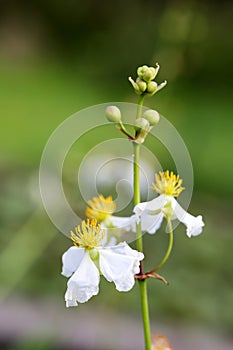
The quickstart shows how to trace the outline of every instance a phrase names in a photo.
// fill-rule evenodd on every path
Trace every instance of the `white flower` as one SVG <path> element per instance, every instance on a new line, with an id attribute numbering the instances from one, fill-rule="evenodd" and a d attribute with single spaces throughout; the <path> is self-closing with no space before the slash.
<path id="1" fill-rule="evenodd" d="M 86 216 L 90 219 L 95 219 L 101 223 L 102 228 L 107 229 L 107 234 L 104 238 L 102 242 L 103 245 L 112 245 L 116 244 L 120 237 L 122 233 L 131 231 L 135 233 L 135 229 L 137 220 L 136 214 L 129 217 L 121 217 L 112 215 L 116 208 L 115 204 L 111 196 L 105 198 L 102 194 L 98 197 L 94 197 L 88 201 L 88 206 L 86 209 Z"/>
<path id="2" fill-rule="evenodd" d="M 140 272 L 140 261 L 144 258 L 143 254 L 132 249 L 124 242 L 112 247 L 102 247 L 98 246 L 103 237 L 101 228 L 93 219 L 91 222 L 88 220 L 82 222 L 82 227 L 76 227 L 76 235 L 71 232 L 71 236 L 76 246 L 69 248 L 63 255 L 62 260 L 63 264 L 62 273 L 65 276 L 70 278 L 67 284 L 67 289 L 65 296 L 66 306 L 77 306 L 78 302 L 83 303 L 87 301 L 93 296 L 98 294 L 99 290 L 100 273 L 110 282 L 114 282 L 117 290 L 126 292 L 133 288 L 135 282 L 134 275 Z"/>
<path id="3" fill-rule="evenodd" d="M 186 232 L 188 237 L 195 236 L 199 235 L 202 231 L 204 224 L 203 220 L 201 215 L 195 217 L 185 211 L 176 200 L 173 196 L 178 196 L 183 189 L 181 186 L 182 182 L 179 177 L 175 175 L 171 172 L 171 174 L 167 171 L 156 176 L 156 184 L 153 184 L 153 187 L 160 195 L 154 199 L 148 202 L 140 203 L 134 207 L 134 212 L 138 218 L 141 222 L 142 228 L 143 231 L 147 231 L 149 233 L 154 233 L 158 230 L 161 225 L 162 221 L 164 217 L 169 218 L 172 220 L 177 219 L 181 222 L 187 227 Z"/>

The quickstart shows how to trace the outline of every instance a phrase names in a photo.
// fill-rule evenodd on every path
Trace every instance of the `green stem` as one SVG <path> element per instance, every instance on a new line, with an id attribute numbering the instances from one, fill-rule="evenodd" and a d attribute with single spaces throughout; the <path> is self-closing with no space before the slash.
<path id="1" fill-rule="evenodd" d="M 126 129 L 123 123 L 122 122 L 121 120 L 119 123 L 121 133 L 122 131 L 124 135 L 125 134 L 130 140 L 134 140 L 134 137 L 131 136 Z"/>
<path id="2" fill-rule="evenodd" d="M 140 290 L 141 298 L 141 304 L 143 321 L 144 335 L 145 346 L 145 350 L 151 350 L 151 340 L 150 327 L 149 308 L 148 304 L 147 287 L 147 281 L 146 279 L 144 280 L 139 281 Z"/>
<path id="3" fill-rule="evenodd" d="M 171 253 L 173 245 L 173 231 L 171 223 L 171 219 L 169 217 L 167 220 L 169 231 L 169 242 L 167 250 L 161 262 L 152 270 L 149 272 L 155 272 L 159 270 L 167 261 Z"/>
<path id="4" fill-rule="evenodd" d="M 148 305 L 147 286 L 147 280 L 145 279 L 143 280 L 139 280 L 140 291 L 141 303 L 142 314 L 144 333 L 145 346 L 145 350 L 151 350 L 151 341 L 150 328 L 149 309 Z M 140 152 L 140 145 L 134 142 L 134 204 L 137 205 L 140 201 L 140 170 L 139 166 Z M 143 252 L 143 241 L 142 236 L 141 225 L 139 222 L 136 226 L 136 242 L 138 251 Z M 141 117 L 142 106 L 144 97 L 140 95 L 137 114 L 137 118 Z M 140 272 L 142 274 L 144 274 L 144 266 L 141 261 Z"/>
<path id="5" fill-rule="evenodd" d="M 121 120 L 119 123 L 119 124 L 122 130 L 127 133 L 127 130 L 125 128 L 123 123 L 122 122 Z"/>
<path id="6" fill-rule="evenodd" d="M 132 144 L 134 145 L 134 204 L 135 206 L 140 203 L 140 170 L 139 166 L 140 150 L 140 145 L 136 143 Z M 143 250 L 143 244 L 141 228 L 141 224 L 139 223 L 137 223 L 136 228 L 136 239 L 137 247 L 138 251 L 142 252 Z"/>
<path id="7" fill-rule="evenodd" d="M 144 100 L 145 95 L 144 97 L 144 95 L 140 95 L 138 105 L 137 114 L 136 119 L 141 118 L 142 112 L 142 108 Z"/>

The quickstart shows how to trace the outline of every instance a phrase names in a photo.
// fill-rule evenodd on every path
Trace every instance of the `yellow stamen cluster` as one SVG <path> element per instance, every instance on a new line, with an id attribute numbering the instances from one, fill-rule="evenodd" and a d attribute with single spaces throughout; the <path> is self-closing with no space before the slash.
<path id="1" fill-rule="evenodd" d="M 105 235 L 105 231 L 101 228 L 100 224 L 97 224 L 97 220 L 93 219 L 91 220 L 87 219 L 82 221 L 81 226 L 79 224 L 75 229 L 75 233 L 71 231 L 70 234 L 71 234 L 71 238 L 75 246 L 79 248 L 81 247 L 89 250 L 94 249 L 94 248 L 99 246 L 99 242 L 103 239 Z"/>
<path id="2" fill-rule="evenodd" d="M 88 203 L 89 207 L 87 207 L 86 212 L 86 216 L 90 219 L 95 219 L 99 222 L 103 222 L 116 210 L 116 206 L 112 199 L 112 197 L 110 196 L 106 198 L 105 199 L 103 195 L 98 196 L 100 197 L 95 197 L 88 201 Z"/>
<path id="3" fill-rule="evenodd" d="M 175 175 L 172 171 L 170 174 L 168 170 L 164 172 L 159 172 L 159 174 L 155 174 L 155 178 L 156 182 L 155 185 L 153 182 L 152 187 L 157 193 L 169 195 L 174 197 L 178 197 L 180 193 L 185 189 L 181 186 L 183 181 L 183 180 L 179 178 L 179 175 Z"/>

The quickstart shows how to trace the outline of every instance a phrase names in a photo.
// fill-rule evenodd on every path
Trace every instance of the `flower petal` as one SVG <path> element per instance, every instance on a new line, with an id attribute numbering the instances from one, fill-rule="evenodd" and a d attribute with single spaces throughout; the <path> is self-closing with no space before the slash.
<path id="1" fill-rule="evenodd" d="M 149 202 L 143 202 L 138 204 L 134 207 L 133 212 L 138 216 L 140 216 L 145 209 L 146 209 L 147 205 Z"/>
<path id="2" fill-rule="evenodd" d="M 204 226 L 204 223 L 201 215 L 197 216 L 198 217 L 193 216 L 185 211 L 175 199 L 173 197 L 172 202 L 172 206 L 175 214 L 179 221 L 185 224 L 187 228 L 186 231 L 186 233 L 188 237 L 195 236 L 199 235 L 202 231 L 202 227 Z"/>
<path id="3" fill-rule="evenodd" d="M 66 305 L 67 307 L 72 306 L 78 306 L 77 302 L 83 303 L 89 300 L 93 296 L 98 294 L 99 290 L 99 282 L 100 278 L 98 269 L 90 257 L 89 252 L 85 252 L 82 260 L 76 272 L 72 276 L 69 280 L 67 284 L 67 290 L 65 295 Z"/>
<path id="4" fill-rule="evenodd" d="M 111 216 L 111 222 L 113 226 L 123 229 L 127 231 L 133 231 L 135 229 L 136 221 L 136 215 L 133 215 L 129 217 L 125 217 Z"/>
<path id="5" fill-rule="evenodd" d="M 74 246 L 72 246 L 63 254 L 62 259 L 63 266 L 62 267 L 62 275 L 66 276 L 64 277 L 69 277 L 73 274 L 72 273 L 76 271 L 79 266 L 82 259 L 83 259 L 84 253 L 84 249 L 82 248 L 78 248 Z"/>
<path id="6" fill-rule="evenodd" d="M 114 282 L 118 291 L 129 291 L 133 287 L 135 282 L 134 275 L 139 273 L 140 267 L 140 261 L 144 258 L 143 254 L 132 249 L 124 242 L 114 247 L 108 248 L 103 248 L 99 250 L 100 254 L 100 269 L 105 278 L 110 282 Z"/>
<path id="7" fill-rule="evenodd" d="M 141 221 L 142 231 L 147 232 L 151 234 L 155 233 L 160 227 L 163 219 L 163 213 L 161 213 L 161 209 L 162 209 L 166 202 L 166 197 L 165 195 L 161 195 L 148 202 L 139 203 L 139 204 L 135 206 L 134 211 L 139 220 Z"/>
<path id="8" fill-rule="evenodd" d="M 152 200 L 147 202 L 140 203 L 134 207 L 134 213 L 139 216 L 145 211 L 148 212 L 153 212 L 161 210 L 166 202 L 166 197 L 165 195 L 161 195 Z"/>
<path id="9" fill-rule="evenodd" d="M 162 223 L 163 217 L 164 217 L 163 213 L 160 213 L 156 215 L 152 215 L 144 212 L 141 216 L 141 227 L 143 232 L 147 232 L 151 234 L 154 234 L 160 227 Z"/>
<path id="10" fill-rule="evenodd" d="M 114 246 L 120 241 L 122 241 L 122 234 L 124 234 L 127 232 L 136 232 L 136 222 L 137 220 L 136 215 L 131 215 L 133 216 L 127 217 L 110 216 L 108 219 L 101 223 L 101 227 L 106 230 L 106 233 L 101 243 L 102 246 Z"/>

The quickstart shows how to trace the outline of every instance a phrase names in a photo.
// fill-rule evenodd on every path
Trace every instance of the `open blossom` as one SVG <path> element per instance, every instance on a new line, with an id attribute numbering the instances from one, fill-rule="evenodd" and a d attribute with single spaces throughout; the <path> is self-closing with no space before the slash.
<path id="1" fill-rule="evenodd" d="M 88 201 L 88 206 L 86 210 L 86 216 L 90 219 L 95 219 L 101 224 L 102 228 L 108 229 L 107 230 L 107 234 L 102 242 L 104 245 L 115 244 L 119 237 L 122 232 L 126 232 L 131 231 L 135 232 L 136 222 L 137 218 L 135 214 L 129 217 L 122 217 L 111 215 L 116 211 L 116 206 L 111 196 L 105 198 L 102 194 L 98 197 L 95 197 Z M 118 228 L 120 230 L 115 230 Z"/>
<path id="2" fill-rule="evenodd" d="M 76 233 L 71 232 L 71 237 L 75 246 L 68 249 L 63 255 L 62 260 L 63 264 L 62 273 L 65 277 L 70 277 L 67 284 L 67 290 L 65 294 L 66 307 L 74 306 L 87 301 L 93 296 L 98 294 L 99 290 L 100 275 L 102 275 L 110 282 L 114 282 L 117 290 L 127 292 L 134 286 L 135 280 L 134 275 L 140 272 L 140 261 L 144 259 L 144 254 L 132 249 L 124 242 L 112 247 L 103 247 L 99 245 L 102 240 L 104 235 L 104 231 L 96 220 L 89 220 L 81 222 L 82 224 L 76 228 Z"/>
<path id="3" fill-rule="evenodd" d="M 154 233 L 158 230 L 161 225 L 163 218 L 168 218 L 172 220 L 177 219 L 181 222 L 186 226 L 186 233 L 188 237 L 195 236 L 199 235 L 202 231 L 204 224 L 201 215 L 195 217 L 185 211 L 176 200 L 174 197 L 178 197 L 184 188 L 182 186 L 182 180 L 172 172 L 166 171 L 155 175 L 156 183 L 152 185 L 153 189 L 161 195 L 152 200 L 147 202 L 140 203 L 134 207 L 134 211 L 136 215 L 141 222 L 142 228 L 145 231 L 149 233 Z"/>

